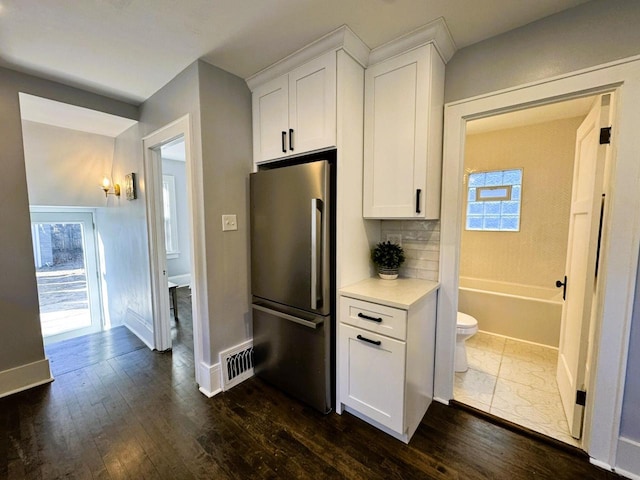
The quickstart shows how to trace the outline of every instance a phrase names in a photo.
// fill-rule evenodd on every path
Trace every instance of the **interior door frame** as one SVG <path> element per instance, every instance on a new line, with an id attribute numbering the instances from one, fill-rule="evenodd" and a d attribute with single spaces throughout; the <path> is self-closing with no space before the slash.
<path id="1" fill-rule="evenodd" d="M 603 228 L 603 242 L 600 260 L 598 302 L 593 316 L 599 323 L 594 332 L 593 365 L 589 380 L 590 390 L 585 417 L 585 434 L 582 446 L 589 454 L 593 463 L 612 470 L 615 464 L 620 424 L 640 239 L 640 198 L 636 191 L 636 180 L 640 175 L 640 163 L 636 161 L 636 152 L 640 151 L 640 138 L 636 133 L 640 126 L 640 55 L 615 62 L 520 86 L 445 104 L 445 123 L 440 261 L 440 290 L 438 298 L 438 324 L 436 346 L 434 398 L 444 404 L 453 398 L 454 359 L 458 297 L 459 250 L 462 224 L 462 200 L 463 190 L 460 180 L 463 174 L 466 121 L 571 98 L 615 91 L 615 123 L 613 132 L 611 181 Z M 631 218 L 627 212 L 634 212 Z"/>
<path id="2" fill-rule="evenodd" d="M 191 283 L 195 376 L 196 381 L 199 385 L 208 384 L 199 367 L 203 364 L 204 332 L 208 331 L 208 301 L 206 283 L 206 255 L 204 247 L 204 210 L 202 175 L 202 166 L 199 156 L 193 154 L 193 140 L 191 134 L 191 118 L 188 114 L 151 133 L 143 138 L 144 160 L 144 184 L 147 219 L 151 282 L 154 335 L 154 348 L 161 351 L 171 348 L 169 297 L 166 272 L 166 251 L 164 243 L 164 221 L 162 217 L 162 208 L 157 207 L 162 204 L 162 177 L 161 158 L 159 147 L 181 136 L 184 138 L 187 187 L 191 249 Z"/>

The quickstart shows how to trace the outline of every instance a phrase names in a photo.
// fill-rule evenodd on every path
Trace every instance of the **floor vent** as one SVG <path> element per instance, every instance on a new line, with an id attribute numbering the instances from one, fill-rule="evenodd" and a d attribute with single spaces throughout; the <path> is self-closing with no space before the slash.
<path id="1" fill-rule="evenodd" d="M 222 371 L 222 386 L 223 390 L 227 390 L 240 383 L 253 375 L 253 346 L 252 341 L 248 341 L 220 353 L 220 363 Z"/>

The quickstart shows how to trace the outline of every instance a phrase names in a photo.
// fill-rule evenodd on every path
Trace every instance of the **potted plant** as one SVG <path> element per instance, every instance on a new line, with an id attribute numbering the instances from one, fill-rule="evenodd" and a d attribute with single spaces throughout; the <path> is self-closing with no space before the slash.
<path id="1" fill-rule="evenodd" d="M 397 278 L 399 268 L 405 260 L 404 251 L 400 245 L 387 241 L 376 244 L 371 253 L 371 259 L 377 267 L 380 278 L 390 280 Z"/>

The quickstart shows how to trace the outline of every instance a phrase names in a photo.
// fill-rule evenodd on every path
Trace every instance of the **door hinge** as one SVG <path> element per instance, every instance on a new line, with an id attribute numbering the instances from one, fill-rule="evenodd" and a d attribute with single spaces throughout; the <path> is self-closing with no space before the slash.
<path id="1" fill-rule="evenodd" d="M 585 406 L 586 404 L 586 391 L 582 390 L 577 390 L 576 395 L 576 404 L 578 405 Z"/>
<path id="2" fill-rule="evenodd" d="M 611 142 L 611 131 L 612 127 L 604 127 L 600 129 L 600 139 L 599 141 L 600 145 L 610 144 Z"/>

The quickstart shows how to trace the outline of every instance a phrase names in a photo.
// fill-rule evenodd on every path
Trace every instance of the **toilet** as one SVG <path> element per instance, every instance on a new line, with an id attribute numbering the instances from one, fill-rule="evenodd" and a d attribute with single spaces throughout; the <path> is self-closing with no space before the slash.
<path id="1" fill-rule="evenodd" d="M 466 349 L 465 344 L 466 340 L 475 334 L 478 330 L 477 320 L 473 317 L 467 314 L 461 312 L 457 312 L 456 346 L 455 353 L 455 361 L 454 366 L 455 372 L 466 372 L 468 368 Z"/>

